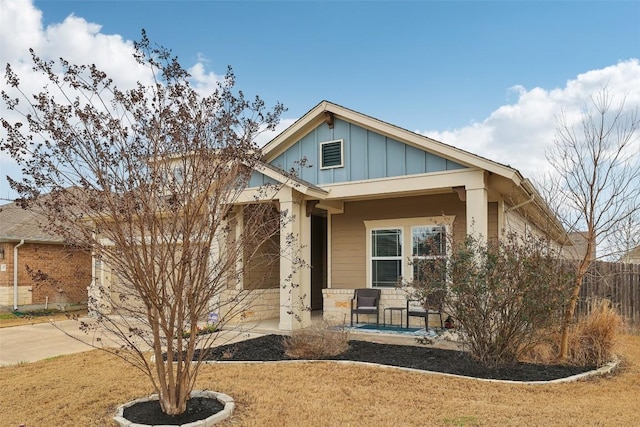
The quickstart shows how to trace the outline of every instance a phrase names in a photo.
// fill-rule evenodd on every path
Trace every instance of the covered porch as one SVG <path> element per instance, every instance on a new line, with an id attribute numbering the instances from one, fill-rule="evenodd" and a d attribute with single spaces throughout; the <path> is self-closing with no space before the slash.
<path id="1" fill-rule="evenodd" d="M 418 229 L 442 227 L 443 237 L 463 238 L 469 230 L 479 236 L 498 236 L 504 202 L 488 188 L 486 175 L 483 171 L 459 170 L 380 180 L 376 182 L 337 184 L 318 187 L 298 179 L 292 183 L 269 168 L 271 177 L 289 183 L 280 187 L 270 198 L 280 213 L 290 219 L 282 222 L 279 237 L 279 261 L 272 266 L 271 282 L 251 291 L 255 294 L 242 320 L 249 323 L 277 319 L 279 331 L 288 331 L 308 327 L 311 323 L 311 313 L 320 313 L 323 320 L 336 324 L 349 324 L 352 299 L 356 288 L 381 288 L 380 313 L 381 321 L 385 308 L 406 306 L 407 294 L 396 287 L 397 277 L 410 275 L 412 253 L 412 236 Z M 393 281 L 375 280 L 376 268 L 372 245 L 372 234 L 381 229 L 396 230 L 399 241 L 399 250 L 394 256 L 397 276 Z M 424 319 L 410 318 L 411 327 L 424 326 Z M 256 203 L 256 197 L 247 190 L 246 203 Z M 253 287 L 247 283 L 239 283 L 237 289 L 247 290 Z M 370 321 L 365 314 L 360 320 Z"/>

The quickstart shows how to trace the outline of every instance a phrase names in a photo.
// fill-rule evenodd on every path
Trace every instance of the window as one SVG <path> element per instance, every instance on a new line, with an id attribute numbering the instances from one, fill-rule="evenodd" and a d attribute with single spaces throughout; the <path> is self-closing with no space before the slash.
<path id="1" fill-rule="evenodd" d="M 412 242 L 412 259 L 411 259 L 413 279 L 420 279 L 422 275 L 429 271 L 433 271 L 436 261 L 446 258 L 447 253 L 446 248 L 446 228 L 443 226 L 416 226 L 411 228 Z"/>
<path id="2" fill-rule="evenodd" d="M 371 261 L 372 287 L 393 287 L 397 285 L 398 278 L 402 276 L 402 229 L 379 229 L 371 231 Z"/>
<path id="3" fill-rule="evenodd" d="M 320 144 L 321 156 L 321 169 L 325 169 L 343 167 L 343 140 L 332 141 L 324 142 Z"/>
<path id="4" fill-rule="evenodd" d="M 421 270 L 426 273 L 437 271 L 433 268 L 440 262 L 447 263 L 449 233 L 453 226 L 455 215 L 442 215 L 439 216 L 373 220 L 365 220 L 367 261 L 366 262 L 366 282 L 368 287 L 393 287 L 397 285 L 399 280 L 408 281 L 415 279 L 420 279 L 421 266 L 426 268 Z"/>

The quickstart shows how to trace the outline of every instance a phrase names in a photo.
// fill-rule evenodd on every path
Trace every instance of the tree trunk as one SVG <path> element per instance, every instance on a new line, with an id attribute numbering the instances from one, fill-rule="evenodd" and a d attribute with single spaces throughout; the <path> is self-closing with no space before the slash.
<path id="1" fill-rule="evenodd" d="M 178 389 L 179 390 L 168 391 L 167 395 L 161 395 L 159 399 L 160 404 L 163 412 L 169 415 L 179 415 L 185 412 L 187 407 L 188 395 L 183 392 L 182 390 Z"/>
<path id="2" fill-rule="evenodd" d="M 564 362 L 568 359 L 568 354 L 569 328 L 576 308 L 583 279 L 591 262 L 585 258 L 580 264 L 576 276 L 575 283 L 569 303 L 564 314 L 560 347 L 559 361 Z"/>

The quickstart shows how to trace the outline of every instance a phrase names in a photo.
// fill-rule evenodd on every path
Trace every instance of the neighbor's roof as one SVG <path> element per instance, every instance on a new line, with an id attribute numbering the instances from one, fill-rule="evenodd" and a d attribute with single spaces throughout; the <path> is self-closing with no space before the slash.
<path id="1" fill-rule="evenodd" d="M 0 205 L 0 242 L 19 242 L 24 239 L 25 242 L 54 243 L 62 243 L 65 241 L 61 237 L 44 231 L 40 225 L 45 223 L 45 217 L 24 209 L 14 203 L 8 203 L 10 204 Z"/>

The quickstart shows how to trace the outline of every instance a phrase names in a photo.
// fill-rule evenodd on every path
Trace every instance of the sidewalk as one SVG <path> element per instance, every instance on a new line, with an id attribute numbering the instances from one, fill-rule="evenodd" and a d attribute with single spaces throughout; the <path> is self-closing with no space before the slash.
<path id="1" fill-rule="evenodd" d="M 38 324 L 0 328 L 0 366 L 15 364 L 25 362 L 31 362 L 61 355 L 81 352 L 91 350 L 91 347 L 68 336 L 50 323 L 40 323 Z M 79 329 L 79 321 L 69 320 L 56 321 L 58 327 L 72 335 L 86 339 L 86 335 Z"/>

